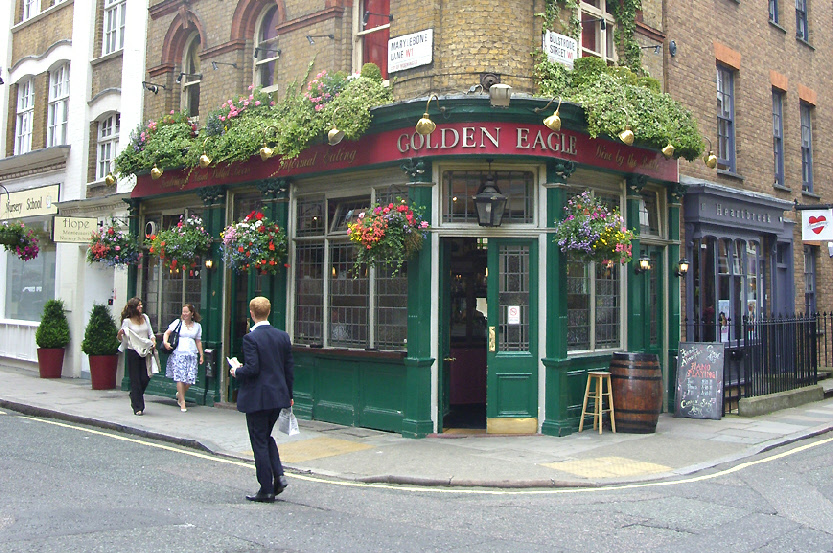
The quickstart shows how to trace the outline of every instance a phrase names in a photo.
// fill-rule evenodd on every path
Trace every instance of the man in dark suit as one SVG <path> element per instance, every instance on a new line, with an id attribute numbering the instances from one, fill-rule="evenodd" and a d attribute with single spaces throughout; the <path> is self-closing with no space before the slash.
<path id="1" fill-rule="evenodd" d="M 255 323 L 250 332 L 243 337 L 242 348 L 245 365 L 231 359 L 231 375 L 238 379 L 239 386 L 237 400 L 237 410 L 246 414 L 247 425 L 255 461 L 256 474 L 260 487 L 256 494 L 246 496 L 247 500 L 261 502 L 274 502 L 276 495 L 281 493 L 287 485 L 276 442 L 271 435 L 281 409 L 293 406 L 293 385 L 294 377 L 290 338 L 286 332 L 272 327 L 267 320 L 271 310 L 270 301 L 264 297 L 256 297 L 250 301 L 250 316 Z"/>

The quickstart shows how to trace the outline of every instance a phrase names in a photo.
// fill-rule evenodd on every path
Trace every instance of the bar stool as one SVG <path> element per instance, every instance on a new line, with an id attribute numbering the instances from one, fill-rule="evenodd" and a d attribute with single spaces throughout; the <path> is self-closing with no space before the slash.
<path id="1" fill-rule="evenodd" d="M 592 413 L 589 414 L 593 416 L 593 429 L 595 430 L 598 423 L 598 428 L 600 435 L 602 432 L 602 417 L 605 412 L 609 412 L 612 431 L 616 433 L 615 419 L 610 372 L 606 371 L 589 371 L 583 403 L 580 423 L 578 432 L 582 432 L 585 418 L 588 415 L 587 410 L 588 399 L 593 398 L 594 404 Z M 607 409 L 603 408 L 603 402 L 604 396 L 607 396 L 608 404 Z M 591 381 L 595 382 L 595 386 L 591 397 Z M 604 392 L 603 385 L 605 381 L 607 384 L 607 392 Z"/>

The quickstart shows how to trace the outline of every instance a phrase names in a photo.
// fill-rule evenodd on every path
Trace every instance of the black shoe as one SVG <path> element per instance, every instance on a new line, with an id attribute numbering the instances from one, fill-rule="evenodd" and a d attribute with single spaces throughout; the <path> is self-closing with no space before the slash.
<path id="1" fill-rule="evenodd" d="M 247 500 L 257 502 L 270 503 L 275 501 L 275 495 L 273 492 L 272 494 L 261 492 L 263 491 L 259 491 L 253 495 L 247 495 L 246 498 Z"/>
<path id="2" fill-rule="evenodd" d="M 284 475 L 280 475 L 277 480 L 274 481 L 274 495 L 278 495 L 283 492 L 288 485 L 288 483 Z"/>

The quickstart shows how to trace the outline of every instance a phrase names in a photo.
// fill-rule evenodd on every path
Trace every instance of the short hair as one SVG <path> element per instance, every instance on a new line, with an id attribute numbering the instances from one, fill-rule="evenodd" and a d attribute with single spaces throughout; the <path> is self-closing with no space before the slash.
<path id="1" fill-rule="evenodd" d="M 260 296 L 253 298 L 250 302 L 250 309 L 253 315 L 259 319 L 265 319 L 269 316 L 271 309 L 271 302 L 265 297 Z"/>
<path id="2" fill-rule="evenodd" d="M 191 303 L 187 303 L 183 306 L 188 308 L 192 315 L 192 320 L 195 322 L 199 322 L 201 321 L 201 317 L 197 311 L 196 307 Z"/>

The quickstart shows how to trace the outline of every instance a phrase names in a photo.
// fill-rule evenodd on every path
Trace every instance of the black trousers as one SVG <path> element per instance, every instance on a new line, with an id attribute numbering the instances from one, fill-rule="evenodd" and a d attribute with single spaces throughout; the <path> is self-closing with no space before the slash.
<path id="1" fill-rule="evenodd" d="M 254 456 L 257 479 L 260 485 L 260 491 L 264 493 L 274 493 L 274 480 L 285 473 L 280 460 L 277 444 L 271 434 L 281 409 L 269 409 L 246 414 L 247 426 Z"/>
<path id="2" fill-rule="evenodd" d="M 149 383 L 150 379 L 147 373 L 146 359 L 140 356 L 135 350 L 127 349 L 125 353 L 130 386 L 130 396 L 131 406 L 134 412 L 144 411 L 145 407 L 144 399 L 143 395 Z"/>

